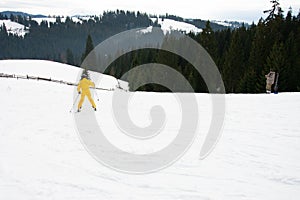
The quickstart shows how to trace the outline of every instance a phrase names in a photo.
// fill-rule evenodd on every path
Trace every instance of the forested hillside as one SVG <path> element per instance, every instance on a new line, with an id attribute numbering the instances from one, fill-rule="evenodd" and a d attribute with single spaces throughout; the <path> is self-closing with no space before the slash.
<path id="1" fill-rule="evenodd" d="M 30 18 L 26 18 L 21 16 L 10 15 L 10 20 L 24 25 L 29 29 L 29 33 L 23 37 L 19 37 L 15 35 L 8 34 L 5 26 L 1 24 L 0 33 L 0 45 L 1 49 L 0 54 L 0 59 L 23 58 L 31 58 L 52 60 L 75 65 L 81 65 L 81 59 L 85 46 L 85 42 L 88 35 L 91 35 L 95 44 L 98 44 L 108 37 L 123 31 L 139 27 L 148 27 L 153 23 L 146 14 L 137 13 L 133 12 L 117 11 L 115 12 L 105 12 L 100 16 L 92 16 L 87 19 L 83 19 L 79 22 L 73 21 L 71 17 L 66 17 L 63 21 L 60 16 L 56 17 L 56 22 L 50 22 L 43 20 L 40 24 L 36 21 Z M 7 19 L 7 16 L 1 15 L 0 19 Z"/>
<path id="2" fill-rule="evenodd" d="M 285 16 L 279 4 L 274 4 L 272 8 L 267 11 L 268 17 L 249 27 L 244 26 L 234 29 L 229 28 L 220 30 L 213 29 L 211 24 L 208 20 L 202 32 L 198 34 L 192 33 L 187 34 L 199 43 L 208 51 L 220 70 L 227 92 L 232 93 L 260 93 L 265 92 L 265 75 L 272 69 L 279 73 L 279 91 L 300 91 L 300 12 L 296 16 L 290 9 Z M 92 47 L 110 36 L 123 31 L 139 27 L 160 26 L 149 18 L 148 14 L 120 11 L 112 12 L 105 12 L 100 16 L 77 22 L 68 17 L 62 22 L 60 17 L 56 17 L 56 22 L 50 23 L 43 21 L 39 24 L 30 18 L 11 16 L 10 19 L 26 26 L 30 32 L 23 37 L 9 34 L 3 24 L 0 29 L 0 59 L 29 58 L 52 60 L 79 66 Z M 181 73 L 186 77 L 197 92 L 208 92 L 201 77 L 190 64 L 182 58 L 167 52 L 150 49 L 144 49 L 123 55 L 111 65 L 107 73 L 119 78 L 127 71 L 141 64 L 152 62 L 162 63 L 172 67 Z M 140 90 L 151 91 L 169 91 L 158 85 L 147 85 L 140 88 Z M 138 74 L 138 78 L 142 78 L 148 74 Z M 6 19 L 6 16 L 0 16 L 1 19 Z M 173 19 L 173 16 L 166 16 Z"/>
<path id="3" fill-rule="evenodd" d="M 266 80 L 265 76 L 271 69 L 280 74 L 279 79 L 279 90 L 283 92 L 300 91 L 300 14 L 293 16 L 291 10 L 284 17 L 280 8 L 276 7 L 274 12 L 270 11 L 268 19 L 261 19 L 257 25 L 253 24 L 249 28 L 243 27 L 236 29 L 229 29 L 217 31 L 213 31 L 208 20 L 202 33 L 196 34 L 190 33 L 189 36 L 201 44 L 209 53 L 217 65 L 222 75 L 227 93 L 264 93 L 266 90 Z M 151 49 L 145 49 L 125 54 L 113 63 L 107 73 L 119 78 L 126 72 L 136 66 L 147 63 L 159 63 L 171 66 L 185 76 L 187 80 L 191 83 L 196 92 L 207 92 L 207 88 L 200 75 L 187 61 L 182 58 L 164 51 L 160 51 Z M 152 85 L 141 86 L 140 90 L 151 91 L 167 91 L 169 90 L 159 85 Z M 136 79 L 142 79 L 150 75 L 142 71 L 141 73 L 136 75 Z"/>

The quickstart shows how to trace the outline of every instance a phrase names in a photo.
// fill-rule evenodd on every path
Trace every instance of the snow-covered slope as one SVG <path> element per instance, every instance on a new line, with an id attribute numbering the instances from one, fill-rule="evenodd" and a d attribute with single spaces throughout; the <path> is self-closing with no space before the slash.
<path id="1" fill-rule="evenodd" d="M 211 22 L 227 27 L 234 29 L 239 28 L 243 26 L 247 28 L 247 27 L 251 26 L 249 24 L 245 22 L 229 21 L 222 21 L 212 20 Z"/>
<path id="2" fill-rule="evenodd" d="M 16 75 L 33 76 L 43 78 L 51 79 L 73 83 L 77 83 L 78 75 L 81 71 L 80 68 L 64 64 L 54 62 L 50 61 L 30 60 L 7 60 L 5 61 L 1 61 L 0 69 L 0 73 Z M 121 87 L 126 90 L 129 90 L 128 83 L 117 79 L 111 76 L 101 74 L 91 71 L 90 73 L 91 77 L 99 78 L 99 87 L 110 90 L 117 87 Z"/>
<path id="3" fill-rule="evenodd" d="M 179 31 L 183 31 L 187 33 L 191 32 L 196 33 L 202 32 L 202 29 L 200 29 L 193 25 L 188 23 L 176 21 L 176 20 L 169 19 L 155 18 L 151 18 L 151 19 L 154 23 L 157 19 L 157 23 L 162 26 L 161 27 L 161 28 L 165 33 L 168 32 L 169 32 L 173 30 Z"/>
<path id="4" fill-rule="evenodd" d="M 240 200 L 281 200 L 286 199 L 297 200 L 300 196 L 300 93 L 284 93 L 276 95 L 259 94 L 255 95 L 226 95 L 227 111 L 222 137 L 211 155 L 204 160 L 198 159 L 202 138 L 209 125 L 211 112 L 210 94 L 196 94 L 199 107 L 200 119 L 199 135 L 191 147 L 183 157 L 170 167 L 155 173 L 144 175 L 130 175 L 114 171 L 97 162 L 84 148 L 75 129 L 73 114 L 68 113 L 73 103 L 74 87 L 66 85 L 43 81 L 0 78 L 1 107 L 0 122 L 0 199 L 40 199 L 107 199 L 120 200 L 131 199 L 168 200 L 217 199 Z M 129 111 L 132 120 L 142 125 L 149 123 L 149 107 L 159 103 L 165 108 L 167 116 L 166 132 L 173 133 L 177 131 L 180 112 L 176 99 L 170 94 L 135 92 Z M 0 61 L 0 73 L 25 74 L 44 76 L 71 81 L 76 81 L 79 69 L 71 66 L 47 61 L 12 60 L 8 61 Z M 108 131 L 109 140 L 127 150 L 132 151 L 142 147 L 124 143 L 124 136 L 117 137 L 115 133 L 116 128 L 111 111 L 111 105 L 112 91 L 97 91 L 100 101 L 95 101 L 99 109 L 96 113 L 99 123 L 103 129 Z M 158 141 L 149 146 L 149 151 L 161 145 Z M 83 109 L 90 109 L 89 104 L 85 102 Z"/>
<path id="5" fill-rule="evenodd" d="M 161 25 L 161 29 L 166 33 L 172 31 L 172 30 L 183 31 L 187 33 L 192 32 L 197 33 L 202 32 L 202 29 L 200 29 L 193 25 L 188 23 L 176 21 L 171 19 L 153 18 L 150 19 L 154 22 L 157 20 L 157 23 Z M 73 16 L 72 19 L 72 21 L 82 23 L 82 19 L 83 20 L 95 19 L 91 16 Z M 52 23 L 56 22 L 56 18 L 49 17 L 47 18 L 32 18 L 40 24 L 43 21 L 47 21 L 48 23 L 52 22 Z M 65 18 L 61 18 L 61 21 L 63 22 L 67 19 Z"/>
<path id="6" fill-rule="evenodd" d="M 47 21 L 49 23 L 55 23 L 56 22 L 56 18 L 52 17 L 46 17 L 44 18 L 33 18 L 31 19 L 35 21 L 39 24 L 41 24 L 42 21 Z M 62 18 L 62 20 L 63 22 L 65 18 Z"/>
<path id="7" fill-rule="evenodd" d="M 28 30 L 25 29 L 29 29 L 24 26 L 24 25 L 14 22 L 13 22 L 10 20 L 0 20 L 0 25 L 1 27 L 4 23 L 8 33 L 11 34 L 24 37 L 25 34 L 28 33 Z"/>
<path id="8" fill-rule="evenodd" d="M 12 22 L 12 21 L 8 19 L 9 20 L 0 20 L 0 25 L 1 27 L 4 23 L 6 27 L 8 33 L 15 35 L 24 37 L 26 33 L 29 33 L 29 28 L 23 25 L 16 22 Z M 31 18 L 39 24 L 41 24 L 42 21 L 46 21 L 49 23 L 54 23 L 56 22 L 56 18 L 54 17 L 39 17 L 37 18 Z M 76 22 L 74 23 L 80 22 L 78 23 L 82 23 L 83 20 L 87 20 L 91 18 L 92 17 L 86 16 L 74 16 L 73 18 L 72 16 L 72 21 Z M 65 17 L 60 19 L 62 20 L 60 21 L 65 22 L 66 18 Z M 50 24 L 49 25 L 50 27 Z"/>
<path id="9" fill-rule="evenodd" d="M 90 16 L 75 16 L 71 17 L 72 21 L 76 23 L 82 23 L 83 20 L 87 20 L 92 19 L 94 18 Z M 41 24 L 42 21 L 47 21 L 49 23 L 55 23 L 57 19 L 54 17 L 47 17 L 43 18 L 33 18 L 33 20 L 37 22 L 39 24 Z M 66 21 L 66 17 L 62 17 L 61 19 L 60 17 L 61 22 L 65 22 Z"/>
<path id="10" fill-rule="evenodd" d="M 213 22 L 220 25 L 227 27 L 231 27 L 231 24 L 228 22 L 222 21 L 218 21 L 214 20 L 211 22 Z"/>

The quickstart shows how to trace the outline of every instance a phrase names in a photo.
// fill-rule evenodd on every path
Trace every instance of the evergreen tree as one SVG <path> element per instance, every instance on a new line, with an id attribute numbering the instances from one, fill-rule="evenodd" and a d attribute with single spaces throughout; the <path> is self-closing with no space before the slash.
<path id="1" fill-rule="evenodd" d="M 257 81 L 256 73 L 253 68 L 251 68 L 247 70 L 242 79 L 239 83 L 238 87 L 238 91 L 241 93 L 255 93 L 256 89 L 256 79 Z"/>
<path id="2" fill-rule="evenodd" d="M 131 90 L 132 91 L 141 90 L 145 90 L 145 86 L 141 86 L 141 83 L 146 82 L 148 79 L 149 74 L 146 73 L 145 70 L 138 70 L 134 69 L 135 67 L 139 65 L 138 57 L 135 51 L 134 57 L 131 64 L 131 71 L 130 69 L 129 74 L 126 78 L 126 82 L 127 80 L 129 83 L 129 87 Z"/>
<path id="3" fill-rule="evenodd" d="M 75 65 L 73 53 L 72 53 L 71 49 L 68 48 L 66 52 L 66 56 L 67 62 L 68 64 Z"/>
<path id="4" fill-rule="evenodd" d="M 229 48 L 225 58 L 224 65 L 224 72 L 223 77 L 226 89 L 226 91 L 231 92 L 233 93 L 238 92 L 238 87 L 239 83 L 244 75 L 247 62 L 249 49 L 247 48 L 250 48 L 248 42 L 250 42 L 247 38 L 247 33 L 245 28 L 236 30 L 233 33 L 232 39 L 231 39 Z"/>
<path id="5" fill-rule="evenodd" d="M 300 16 L 299 18 L 300 14 L 300 10 L 298 16 L 297 21 L 298 19 L 297 23 L 298 27 L 297 25 L 297 30 L 295 34 L 295 41 L 294 45 L 296 48 L 297 56 L 294 57 L 295 60 L 294 63 L 296 69 L 295 71 L 297 78 L 298 76 L 297 81 L 297 91 L 299 91 L 300 93 L 300 78 L 299 80 L 300 74 L 300 54 L 299 56 L 300 48 Z M 296 19 L 295 20 L 296 22 Z"/>
<path id="6" fill-rule="evenodd" d="M 91 35 L 89 34 L 86 41 L 86 45 L 84 54 L 82 56 L 82 61 L 84 65 L 83 67 L 87 70 L 92 70 L 96 71 L 97 70 L 95 65 L 97 60 L 96 57 L 94 50 L 93 52 L 94 47 Z M 88 57 L 88 58 L 86 61 L 85 59 Z"/>
<path id="7" fill-rule="evenodd" d="M 206 22 L 206 26 L 203 30 L 200 35 L 200 43 L 208 52 L 212 58 L 216 58 L 217 56 L 217 42 L 215 36 L 214 38 L 214 33 L 210 25 L 210 21 L 208 21 Z"/>
<path id="8" fill-rule="evenodd" d="M 3 38 L 7 38 L 8 34 L 7 29 L 5 25 L 5 24 L 4 22 L 0 28 L 0 34 L 3 34 L 1 35 Z"/>
<path id="9" fill-rule="evenodd" d="M 252 41 L 250 53 L 249 57 L 248 68 L 246 73 L 248 77 L 247 80 L 253 80 L 255 83 L 255 89 L 251 92 L 256 93 L 261 93 L 265 92 L 265 87 L 266 83 L 264 74 L 265 75 L 267 71 L 264 70 L 265 60 L 269 53 L 269 50 L 265 48 L 266 44 L 266 35 L 265 25 L 264 25 L 262 20 L 260 20 L 254 31 L 254 36 Z M 250 78 L 251 74 L 253 76 L 255 76 Z M 247 83 L 247 85 L 251 84 L 252 83 Z"/>
<path id="10" fill-rule="evenodd" d="M 85 59 L 94 48 L 94 47 L 91 35 L 89 34 L 87 38 L 86 43 L 85 51 L 82 57 L 82 61 Z"/>
<path id="11" fill-rule="evenodd" d="M 286 57 L 285 68 L 286 74 L 282 74 L 286 76 L 286 80 L 287 86 L 286 91 L 292 92 L 293 91 L 297 91 L 297 85 L 298 85 L 300 81 L 299 76 L 299 65 L 297 65 L 297 60 L 299 56 L 296 44 L 295 35 L 293 32 L 291 32 L 288 37 L 286 42 L 284 46 L 284 50 Z"/>
<path id="12" fill-rule="evenodd" d="M 283 17 L 283 11 L 281 7 L 280 6 L 279 0 L 270 0 L 270 1 L 272 4 L 272 8 L 268 10 L 264 11 L 264 13 L 268 13 L 269 14 L 265 21 L 268 22 L 273 20 L 278 17 Z"/>
<path id="13" fill-rule="evenodd" d="M 9 36 L 5 25 L 4 22 L 2 26 L 0 26 L 0 46 L 1 48 L 0 55 L 2 54 L 2 56 L 0 56 L 0 59 L 1 57 L 5 59 L 7 58 L 11 58 L 7 55 L 9 55 L 9 51 L 10 51 L 11 44 L 9 44 L 10 37 Z"/>
<path id="14" fill-rule="evenodd" d="M 229 29 L 219 31 L 215 33 L 215 35 L 217 43 L 217 56 L 214 60 L 218 67 L 221 73 L 224 74 L 224 63 L 226 55 L 226 53 L 228 50 L 230 44 L 231 36 L 232 38 L 232 33 L 230 29 L 228 28 Z"/>

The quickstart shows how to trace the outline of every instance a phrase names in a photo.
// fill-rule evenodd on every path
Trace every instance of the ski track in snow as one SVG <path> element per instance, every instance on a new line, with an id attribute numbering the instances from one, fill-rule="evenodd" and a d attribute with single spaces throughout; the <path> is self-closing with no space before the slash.
<path id="1" fill-rule="evenodd" d="M 185 155 L 170 167 L 155 173 L 143 175 L 132 175 L 120 173 L 105 167 L 96 161 L 84 148 L 76 131 L 73 116 L 69 111 L 73 103 L 74 87 L 45 81 L 23 80 L 0 78 L 1 107 L 0 124 L 0 199 L 126 199 L 203 200 L 231 199 L 241 200 L 279 200 L 288 199 L 295 200 L 300 198 L 300 93 L 281 93 L 277 95 L 255 94 L 226 94 L 226 118 L 224 124 L 222 136 L 213 152 L 204 160 L 198 159 L 202 142 L 209 125 L 211 112 L 209 94 L 196 94 L 200 112 L 200 119 L 199 136 Z M 67 65 L 46 61 L 21 60 L 17 61 L 0 61 L 0 73 L 25 74 L 62 79 L 73 82 L 77 80 L 79 69 Z M 179 127 L 175 124 L 179 110 L 171 94 L 135 92 L 133 100 L 137 106 L 129 106 L 133 121 L 143 125 L 148 124 L 149 105 L 159 102 L 171 106 L 165 110 L 170 122 L 166 126 L 168 132 L 173 132 Z M 100 101 L 96 102 L 98 107 L 97 116 L 103 129 L 112 131 L 116 129 L 113 123 L 110 104 L 112 92 L 102 91 L 97 91 Z M 116 144 L 130 149 L 128 144 L 123 144 L 112 134 L 110 139 L 115 140 Z M 107 85 L 115 85 L 115 79 L 107 79 Z M 90 105 L 85 101 L 83 109 L 89 109 Z M 132 151 L 137 151 L 139 147 L 132 147 Z M 158 144 L 152 148 L 162 147 Z"/>

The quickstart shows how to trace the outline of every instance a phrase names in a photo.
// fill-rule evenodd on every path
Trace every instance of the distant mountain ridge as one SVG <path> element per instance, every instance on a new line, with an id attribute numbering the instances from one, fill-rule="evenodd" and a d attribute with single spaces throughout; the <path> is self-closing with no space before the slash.
<path id="1" fill-rule="evenodd" d="M 39 14 L 35 15 L 26 13 L 25 12 L 15 11 L 2 11 L 4 12 L 0 12 L 1 15 L 4 16 L 8 17 L 8 19 L 11 15 L 18 16 L 26 17 L 37 18 L 43 18 L 47 17 L 47 16 Z"/>
<path id="2" fill-rule="evenodd" d="M 233 21 L 224 21 L 210 20 L 210 24 L 212 28 L 214 31 L 219 30 L 227 29 L 228 28 L 233 28 L 231 29 L 242 27 L 242 26 L 249 27 L 250 25 L 246 23 Z M 206 28 L 205 27 L 205 23 L 206 25 L 207 20 L 197 19 L 186 19 L 178 16 L 165 14 L 167 15 L 160 15 L 159 18 L 163 18 L 170 19 L 180 22 L 184 22 L 195 26 L 200 29 Z M 18 16 L 36 18 L 47 18 L 48 16 L 40 14 L 35 15 L 19 11 L 2 11 L 4 12 L 0 12 L 0 15 L 5 16 L 9 18 L 11 15 Z M 81 17 L 81 15 L 74 15 L 71 17 Z M 153 16 L 149 15 L 149 18 L 159 17 L 157 16 Z M 85 18 L 88 15 L 84 15 Z"/>

